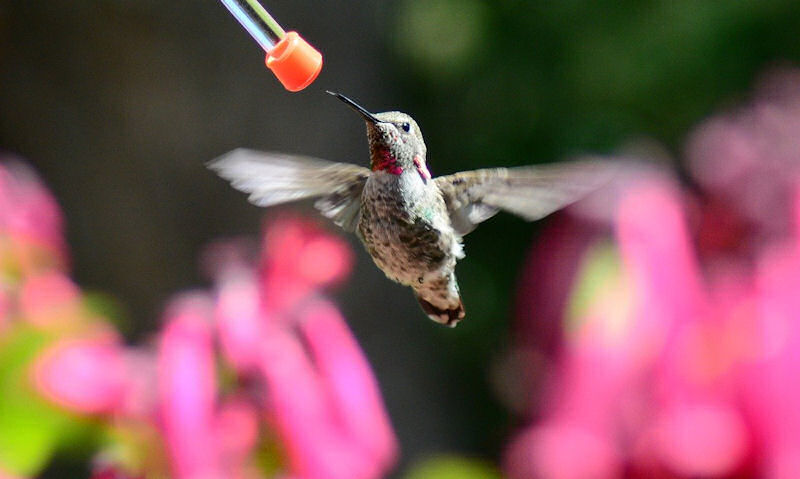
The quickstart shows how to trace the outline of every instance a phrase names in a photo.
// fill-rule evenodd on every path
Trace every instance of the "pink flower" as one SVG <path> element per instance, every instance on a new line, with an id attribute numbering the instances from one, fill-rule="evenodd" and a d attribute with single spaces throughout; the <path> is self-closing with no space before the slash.
<path id="1" fill-rule="evenodd" d="M 19 312 L 25 320 L 40 328 L 74 323 L 78 320 L 81 313 L 80 306 L 80 292 L 76 285 L 63 273 L 56 271 L 48 271 L 34 274 L 26 278 L 19 292 L 18 304 Z"/>
<path id="2" fill-rule="evenodd" d="M 262 247 L 261 274 L 265 306 L 271 311 L 288 311 L 295 303 L 316 289 L 343 279 L 349 273 L 352 263 L 352 253 L 343 240 L 325 233 L 314 221 L 283 218 L 273 222 L 266 231 Z"/>
<path id="3" fill-rule="evenodd" d="M 376 477 L 394 463 L 397 453 L 397 444 L 386 412 L 384 408 L 378 385 L 363 354 L 338 310 L 329 302 L 319 301 L 309 305 L 304 312 L 300 325 L 300 331 L 312 359 L 329 393 L 341 434 L 349 439 L 354 448 L 361 448 L 364 459 L 369 459 L 376 469 Z"/>
<path id="4" fill-rule="evenodd" d="M 800 73 L 795 69 L 780 68 L 767 72 L 757 85 L 753 102 L 734 111 L 713 117 L 700 125 L 688 141 L 687 152 L 688 166 L 695 179 L 710 193 L 719 197 L 729 206 L 728 211 L 738 215 L 757 230 L 758 234 L 749 241 L 760 240 L 764 235 L 785 234 L 788 225 L 784 218 L 791 214 L 791 205 L 796 179 L 800 171 Z"/>
<path id="5" fill-rule="evenodd" d="M 284 217 L 266 229 L 259 276 L 247 264 L 247 246 L 241 241 L 226 242 L 210 248 L 206 260 L 215 279 L 217 298 L 215 312 L 222 354 L 248 384 L 263 384 L 262 408 L 287 453 L 287 472 L 296 477 L 373 479 L 381 477 L 396 460 L 397 444 L 376 383 L 364 356 L 335 306 L 320 296 L 320 288 L 343 278 L 349 270 L 352 259 L 350 251 L 342 241 L 325 233 L 313 223 Z"/>
<path id="6" fill-rule="evenodd" d="M 380 477 L 396 460 L 397 445 L 374 378 L 361 351 L 337 309 L 329 302 L 319 298 L 316 289 L 341 279 L 349 272 L 353 255 L 342 241 L 326 234 L 311 222 L 283 219 L 270 226 L 266 233 L 261 266 L 261 283 L 263 292 L 262 313 L 266 319 L 259 368 L 267 387 L 267 412 L 287 449 L 290 473 L 301 477 L 370 479 Z"/>
<path id="7" fill-rule="evenodd" d="M 14 255 L 14 260 L 21 261 L 20 267 L 25 270 L 35 267 L 40 260 L 32 248 L 40 248 L 51 253 L 58 264 L 64 264 L 67 254 L 64 240 L 61 213 L 54 198 L 42 185 L 35 173 L 26 165 L 14 158 L 6 157 L 0 169 L 0 234 L 9 237 L 12 241 L 10 254 Z"/>
<path id="8" fill-rule="evenodd" d="M 189 294 L 176 299 L 167 309 L 165 327 L 160 338 L 158 352 L 159 421 L 165 440 L 173 475 L 176 479 L 189 478 L 220 478 L 218 450 L 214 441 L 215 430 L 216 386 L 212 330 L 212 304 L 203 294 Z"/>
<path id="9" fill-rule="evenodd" d="M 246 466 L 248 459 L 259 439 L 259 412 L 254 404 L 243 396 L 226 398 L 217 413 L 214 427 L 215 431 L 214 435 L 220 455 L 220 467 L 224 473 L 224 477 L 233 479 L 239 477 Z"/>
<path id="10" fill-rule="evenodd" d="M 221 345 L 222 352 L 225 356 L 237 370 L 244 372 L 255 368 L 258 362 L 264 330 L 264 323 L 265 319 L 263 315 L 262 300 L 254 272 L 243 269 L 235 269 L 219 275 L 217 283 L 217 299 L 215 307 L 216 322 Z"/>
<path id="11" fill-rule="evenodd" d="M 125 418 L 140 421 L 151 421 L 155 417 L 159 398 L 158 383 L 158 359 L 154 351 L 148 348 L 128 348 L 124 355 L 124 394 L 118 411 L 119 415 Z"/>
<path id="12" fill-rule="evenodd" d="M 168 475 L 177 479 L 262 479 L 260 448 L 277 440 L 286 477 L 329 479 L 379 479 L 396 461 L 397 444 L 375 380 L 363 354 L 335 305 L 324 298 L 322 288 L 343 279 L 349 271 L 353 256 L 345 243 L 308 221 L 284 218 L 266 231 L 260 265 L 243 242 L 226 242 L 211 249 L 204 263 L 215 281 L 214 297 L 201 292 L 180 295 L 168 305 L 156 347 L 125 347 L 117 335 L 107 330 L 102 318 L 92 316 L 80 290 L 60 268 L 64 263 L 59 212 L 49 195 L 23 167 L 0 166 L 0 268 L 12 279 L 0 287 L 0 331 L 12 345 L 18 338 L 50 340 L 31 363 L 18 368 L 29 373 L 36 390 L 45 398 L 71 412 L 96 415 L 96 425 L 103 429 L 104 447 L 96 456 L 93 479 L 135 479 Z M 70 429 L 69 424 L 60 422 L 48 434 Z M 41 438 L 48 448 L 61 438 Z M 9 321 L 18 317 L 26 323 Z"/>
<path id="13" fill-rule="evenodd" d="M 565 242 L 560 239 L 588 228 L 572 223 L 548 244 L 547 256 L 579 271 L 570 297 L 563 299 L 566 281 L 560 279 L 557 287 L 529 293 L 525 307 L 536 311 L 540 304 L 556 319 L 558 314 L 551 304 L 565 304 L 560 317 L 566 321 L 563 344 L 553 352 L 556 366 L 544 386 L 544 401 L 531 405 L 531 416 L 539 418 L 509 444 L 505 466 L 511 477 L 567 478 L 572 477 L 721 477 L 796 477 L 800 468 L 800 388 L 797 379 L 800 371 L 800 194 L 800 72 L 771 78 L 752 105 L 703 125 L 689 143 L 693 171 L 704 190 L 694 197 L 664 177 L 642 176 L 617 187 L 618 197 L 609 209 L 616 234 L 614 245 L 595 240 Z M 537 345 L 539 329 L 530 321 L 523 324 L 523 346 Z M 546 258 L 534 263 L 539 270 L 548 267 Z"/>
<path id="14" fill-rule="evenodd" d="M 652 428 L 652 446 L 657 457 L 666 467 L 683 477 L 713 477 L 724 476 L 736 470 L 746 457 L 750 446 L 745 422 L 740 411 L 729 402 L 717 400 L 691 404 L 682 404 L 665 411 L 655 419 Z"/>
<path id="15" fill-rule="evenodd" d="M 320 288 L 343 278 L 350 269 L 351 253 L 341 240 L 326 234 L 313 223 L 302 220 L 284 218 L 269 226 L 265 234 L 259 276 L 248 265 L 246 247 L 242 242 L 229 242 L 210 248 L 207 258 L 216 282 L 217 301 L 215 310 L 221 350 L 226 359 L 249 384 L 262 384 L 264 388 L 261 406 L 287 454 L 287 472 L 296 477 L 369 479 L 381 477 L 396 459 L 397 445 L 376 382 L 360 349 L 335 306 L 320 296 Z"/>
<path id="16" fill-rule="evenodd" d="M 513 442 L 507 454 L 505 467 L 510 479 L 546 478 L 551 479 L 580 479 L 584 478 L 609 479 L 620 477 L 621 467 L 617 452 L 604 434 L 596 434 L 581 427 L 573 427 L 566 423 L 541 424 L 536 429 L 530 429 Z"/>
<path id="17" fill-rule="evenodd" d="M 48 348 L 39 356 L 33 366 L 33 379 L 37 390 L 50 400 L 66 408 L 77 412 L 91 414 L 111 412 L 120 406 L 123 394 L 124 367 L 121 347 L 115 335 L 102 334 L 84 338 L 64 338 Z"/>
<path id="18" fill-rule="evenodd" d="M 327 303 L 319 302 L 303 312 L 300 321 L 302 339 L 280 325 L 270 327 L 265 339 L 260 367 L 267 388 L 266 411 L 287 451 L 291 475 L 328 479 L 346 478 L 363 479 L 379 478 L 394 463 L 397 447 L 375 381 L 366 365 L 363 356 L 337 311 Z M 309 356 L 302 343 L 309 344 Z"/>
<path id="19" fill-rule="evenodd" d="M 345 477 L 356 472 L 353 467 L 358 459 L 345 448 L 346 444 L 337 437 L 331 406 L 326 399 L 326 392 L 299 339 L 283 328 L 274 325 L 265 337 L 261 362 L 261 373 L 267 389 L 265 408 L 270 423 L 274 428 L 286 450 L 289 470 L 300 477 L 317 477 L 321 479 Z"/>
<path id="20" fill-rule="evenodd" d="M 785 244 L 770 251 L 760 262 L 756 288 L 761 292 L 756 306 L 758 315 L 753 326 L 752 347 L 748 352 L 750 360 L 740 366 L 742 371 L 740 378 L 744 406 L 751 420 L 755 436 L 760 438 L 765 457 L 763 461 L 764 477 L 775 478 L 793 477 L 800 468 L 800 412 L 797 407 L 800 396 L 800 386 L 796 380 L 800 371 L 800 325 L 800 303 L 797 292 L 800 285 L 800 251 L 797 237 L 795 244 Z M 800 198 L 800 188 L 797 193 Z"/>

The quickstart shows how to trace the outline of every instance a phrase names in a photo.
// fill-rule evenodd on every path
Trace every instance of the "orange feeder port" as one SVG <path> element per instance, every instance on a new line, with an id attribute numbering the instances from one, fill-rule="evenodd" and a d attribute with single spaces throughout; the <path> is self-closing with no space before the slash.
<path id="1" fill-rule="evenodd" d="M 315 80 L 322 68 L 322 54 L 314 48 L 295 32 L 291 30 L 268 52 L 266 59 L 266 66 L 271 70 L 286 89 L 293 92 L 299 91 L 305 88 Z"/>

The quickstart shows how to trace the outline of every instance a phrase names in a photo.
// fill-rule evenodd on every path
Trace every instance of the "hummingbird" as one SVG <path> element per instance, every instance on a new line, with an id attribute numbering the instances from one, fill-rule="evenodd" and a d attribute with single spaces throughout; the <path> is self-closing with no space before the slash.
<path id="1" fill-rule="evenodd" d="M 366 123 L 370 159 L 369 168 L 301 156 L 236 149 L 208 163 L 208 167 L 239 190 L 248 194 L 250 203 L 264 207 L 305 199 L 316 199 L 314 207 L 344 230 L 356 234 L 375 263 L 389 279 L 411 288 L 423 310 L 432 320 L 453 327 L 466 315 L 455 274 L 456 262 L 464 257 L 463 237 L 503 209 L 530 221 L 537 220 L 577 200 L 604 182 L 610 169 L 604 162 L 588 160 L 548 165 L 482 169 L 432 177 L 427 165 L 425 143 L 419 126 L 409 114 L 396 111 L 372 113 L 342 94 L 327 91 L 358 113 Z"/>

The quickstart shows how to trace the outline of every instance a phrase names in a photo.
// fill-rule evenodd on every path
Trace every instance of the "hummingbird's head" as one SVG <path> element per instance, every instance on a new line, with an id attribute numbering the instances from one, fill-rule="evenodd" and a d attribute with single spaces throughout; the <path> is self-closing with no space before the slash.
<path id="1" fill-rule="evenodd" d="M 425 182 L 431 177 L 426 165 L 426 148 L 420 128 L 410 115 L 400 112 L 393 111 L 373 114 L 345 96 L 337 93 L 328 92 L 341 100 L 362 116 L 366 122 L 371 161 L 371 170 L 376 171 L 384 171 L 392 174 L 399 175 L 406 171 L 417 171 Z"/>

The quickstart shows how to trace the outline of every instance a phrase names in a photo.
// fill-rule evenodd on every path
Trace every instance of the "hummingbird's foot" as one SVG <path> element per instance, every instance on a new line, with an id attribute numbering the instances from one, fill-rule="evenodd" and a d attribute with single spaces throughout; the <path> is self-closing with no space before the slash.
<path id="1" fill-rule="evenodd" d="M 465 317 L 465 310 L 462 302 L 459 297 L 457 306 L 445 309 L 437 307 L 428 301 L 418 296 L 416 296 L 422 308 L 429 318 L 437 322 L 453 328 L 457 325 L 459 321 Z"/>
<path id="2" fill-rule="evenodd" d="M 444 324 L 449 327 L 451 328 L 455 328 L 462 318 L 454 318 L 450 319 L 445 323 Z"/>

